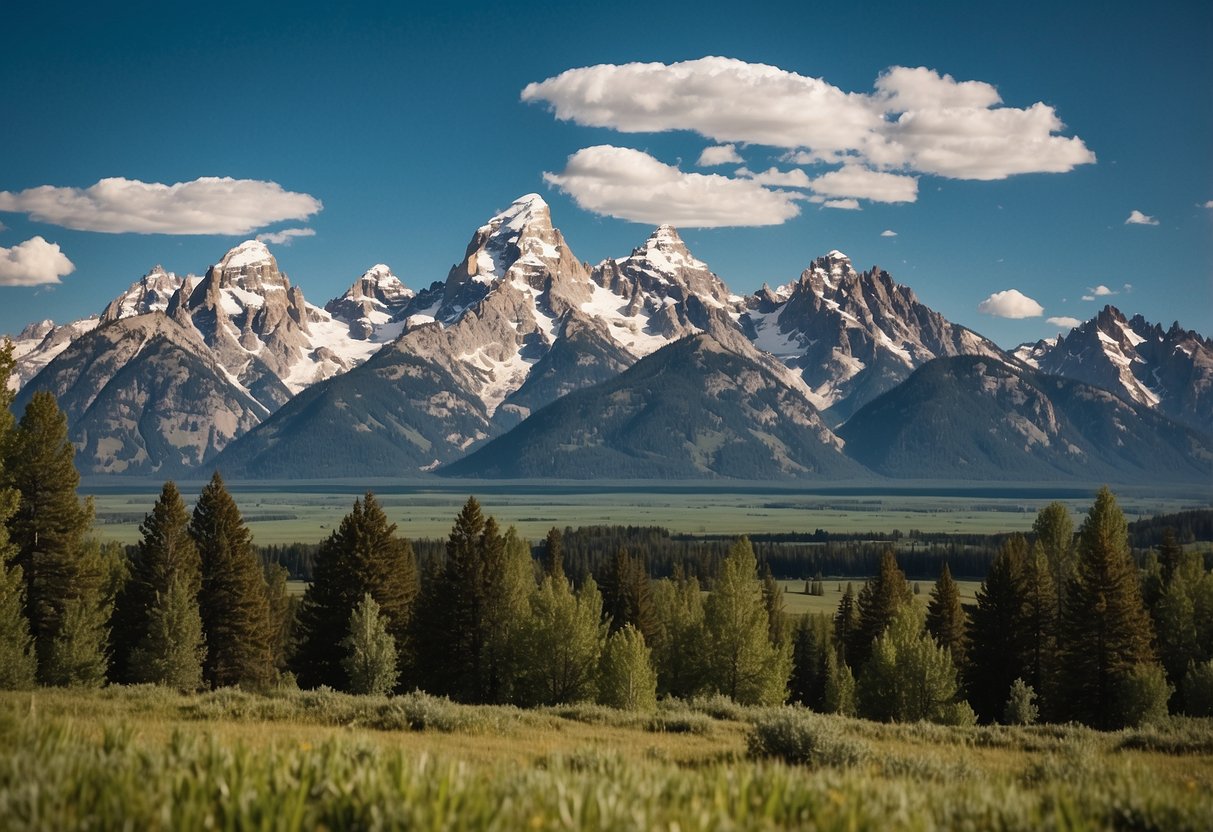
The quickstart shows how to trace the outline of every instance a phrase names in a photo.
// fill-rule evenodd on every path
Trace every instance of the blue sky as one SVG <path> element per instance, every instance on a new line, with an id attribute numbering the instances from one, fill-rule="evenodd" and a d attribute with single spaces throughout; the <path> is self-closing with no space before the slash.
<path id="1" fill-rule="evenodd" d="M 862 269 L 877 263 L 947 317 L 1010 345 L 1057 332 L 1049 317 L 1087 319 L 1107 300 L 1132 314 L 1213 334 L 1213 96 L 1213 62 L 1208 45 L 1213 9 L 1208 3 L 938 4 L 820 4 L 801 1 L 744 7 L 712 3 L 450 4 L 404 13 L 394 4 L 183 5 L 19 4 L 6 9 L 0 33 L 0 160 L 0 283 L 14 284 L 62 275 L 59 285 L 0 285 L 0 331 L 14 332 L 33 319 L 71 320 L 95 312 L 156 262 L 180 273 L 200 273 L 241 239 L 293 227 L 315 232 L 270 248 L 311 302 L 323 304 L 373 263 L 386 262 L 413 288 L 444 278 L 477 226 L 522 193 L 541 192 L 577 257 L 592 262 L 631 251 L 667 211 L 693 250 L 738 292 L 792 280 L 815 256 L 840 248 Z M 944 112 L 942 135 L 889 137 L 860 129 L 836 142 L 834 162 L 792 162 L 799 137 L 815 144 L 850 116 L 841 101 L 868 108 L 881 75 L 904 103 L 881 117 L 963 102 L 968 112 Z M 104 212 L 64 205 L 80 193 L 33 188 L 85 189 L 113 177 L 170 185 L 216 176 L 254 182 L 217 201 L 206 183 L 164 195 L 169 233 L 138 233 L 163 216 L 124 215 L 148 195 L 126 189 Z M 1010 136 L 980 154 L 963 142 L 985 109 L 1027 110 L 1040 101 L 1066 126 L 1023 136 L 1047 141 L 1035 156 Z M 810 182 L 842 166 L 891 175 L 877 187 L 766 187 L 736 170 L 801 172 Z M 1013 289 L 1038 303 L 1040 315 L 1013 320 L 977 311 L 993 294 Z M 670 177 L 670 193 L 704 190 L 708 220 L 642 190 L 651 173 Z M 777 92 L 822 79 L 829 109 L 815 114 Z M 700 166 L 703 150 L 731 143 L 741 163 Z M 787 120 L 792 136 L 772 145 L 764 114 Z M 764 71 L 776 79 L 739 103 L 736 90 Z M 587 73 L 544 86 L 523 102 L 523 89 L 577 68 Z M 613 68 L 636 62 L 664 64 L 641 78 Z M 599 107 L 584 92 L 602 83 L 614 103 Z M 939 160 L 937 150 L 959 141 L 969 156 Z M 1033 306 L 996 300 L 987 308 L 1030 314 Z M 825 207 L 854 193 L 859 210 Z M 925 68 L 931 75 L 898 76 L 893 67 Z M 646 96 L 655 96 L 658 116 L 643 113 Z M 722 67 L 738 77 L 737 84 L 718 83 Z M 701 63 L 705 55 L 731 59 L 726 66 Z M 1135 210 L 1156 224 L 1125 223 Z M 1013 172 L 1034 165 L 1068 172 Z M 606 146 L 613 154 L 571 155 Z"/>

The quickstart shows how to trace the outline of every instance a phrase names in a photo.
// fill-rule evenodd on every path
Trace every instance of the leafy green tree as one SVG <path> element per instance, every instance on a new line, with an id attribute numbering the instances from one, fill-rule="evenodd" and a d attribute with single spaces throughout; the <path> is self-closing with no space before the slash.
<path id="1" fill-rule="evenodd" d="M 687 577 L 678 570 L 673 578 L 656 581 L 653 586 L 654 605 L 657 610 L 660 636 L 653 648 L 653 658 L 658 675 L 658 688 L 661 695 L 688 698 L 700 692 L 704 684 L 704 668 L 701 653 L 697 646 L 704 644 L 704 606 L 698 581 L 693 577 Z"/>
<path id="2" fill-rule="evenodd" d="M 873 642 L 888 627 L 902 606 L 913 603 L 913 595 L 909 584 L 904 574 L 897 564 L 894 552 L 887 549 L 881 556 L 877 575 L 865 584 L 857 599 L 857 623 L 846 646 L 846 659 L 853 668 L 862 667 L 871 653 Z"/>
<path id="3" fill-rule="evenodd" d="M 212 687 L 237 686 L 253 689 L 263 689 L 273 681 L 274 671 L 271 643 L 273 636 L 265 577 L 252 546 L 251 536 L 234 501 L 224 485 L 220 474 L 216 472 L 200 494 L 191 518 L 189 531 L 199 555 L 201 567 L 200 609 L 207 649 L 203 670 L 204 681 Z"/>
<path id="4" fill-rule="evenodd" d="M 292 664 L 302 687 L 323 685 L 345 690 L 348 680 L 344 662 L 347 652 L 333 635 L 346 630 L 352 612 L 367 593 L 371 594 L 394 641 L 399 664 L 407 666 L 409 635 L 419 588 L 416 559 L 410 543 L 396 536 L 396 525 L 390 522 L 372 493 L 368 492 L 363 498 L 355 500 L 353 507 L 319 548 L 313 565 L 313 579 L 304 595 L 298 614 L 298 644 Z M 284 628 L 289 627 L 289 614 L 277 603 L 277 614 L 271 617 L 277 622 L 277 642 L 285 640 Z"/>
<path id="5" fill-rule="evenodd" d="M 1167 554 L 1165 569 L 1159 575 L 1166 575 L 1154 601 L 1149 609 L 1157 639 L 1158 654 L 1171 684 L 1180 685 L 1191 664 L 1199 663 L 1213 655 L 1213 645 L 1201 638 L 1201 618 L 1198 612 L 1202 584 L 1209 579 L 1203 568 L 1203 557 L 1196 552 L 1186 553 L 1181 550 Z"/>
<path id="6" fill-rule="evenodd" d="M 567 580 L 555 580 L 548 575 L 530 597 L 531 614 L 524 627 L 523 639 L 528 658 L 523 701 L 532 704 L 550 705 L 592 699 L 596 692 L 599 662 L 607 637 L 608 627 L 602 620 L 602 597 L 592 576 L 575 596 Z"/>
<path id="7" fill-rule="evenodd" d="M 147 674 L 129 662 L 131 652 L 148 634 L 151 615 L 159 597 L 166 597 L 170 585 L 176 580 L 182 584 L 182 590 L 196 600 L 201 587 L 201 566 L 197 550 L 188 532 L 189 515 L 179 492 L 172 481 L 165 483 L 155 504 L 140 526 L 141 538 L 129 563 L 129 576 L 118 593 L 111 623 L 111 676 L 121 682 L 131 682 L 145 678 Z"/>
<path id="8" fill-rule="evenodd" d="M 770 621 L 757 577 L 757 563 L 749 540 L 743 537 L 732 546 L 723 562 L 705 606 L 705 652 L 708 686 L 742 704 L 779 704 L 785 700 L 791 668 L 791 645 L 778 646 L 772 643 L 769 636 Z"/>
<path id="9" fill-rule="evenodd" d="M 555 580 L 564 578 L 564 571 L 563 560 L 564 556 L 563 537 L 558 528 L 552 527 L 548 532 L 545 538 L 542 563 L 543 573 L 551 577 Z"/>
<path id="10" fill-rule="evenodd" d="M 1009 696 L 1005 705 L 1002 719 L 1004 723 L 1012 725 L 1034 725 L 1039 716 L 1039 710 L 1035 702 L 1036 696 L 1035 689 L 1021 678 L 1017 678 L 1011 685 Z"/>
<path id="11" fill-rule="evenodd" d="M 957 698 L 957 675 L 948 650 L 938 645 L 932 636 L 926 632 L 924 611 L 917 605 L 908 604 L 901 607 L 887 629 L 874 642 L 871 655 L 860 676 L 858 684 L 859 711 L 864 717 L 885 721 L 951 721 L 951 709 Z"/>
<path id="12" fill-rule="evenodd" d="M 968 648 L 967 619 L 960 600 L 959 588 L 952 576 L 947 562 L 942 565 L 939 577 L 930 593 L 928 604 L 926 622 L 927 629 L 941 646 L 950 650 L 955 665 L 961 670 L 965 667 Z"/>
<path id="13" fill-rule="evenodd" d="M 841 661 L 849 666 L 851 662 L 847 652 L 847 647 L 854 642 L 859 624 L 856 601 L 852 583 L 848 582 L 845 592 L 835 613 L 834 620 L 834 635 L 835 647 Z"/>
<path id="14" fill-rule="evenodd" d="M 1050 568 L 1053 587 L 1057 597 L 1056 609 L 1063 609 L 1065 602 L 1065 595 L 1075 570 L 1074 528 L 1069 509 L 1064 503 L 1054 502 L 1045 507 L 1038 513 L 1032 528 L 1032 535 L 1036 543 L 1041 546 Z"/>
<path id="15" fill-rule="evenodd" d="M 1025 676 L 1025 640 L 1023 634 L 1023 576 L 1027 544 L 1022 535 L 1013 535 L 1000 548 L 977 595 L 977 603 L 970 618 L 969 641 L 966 688 L 969 700 L 980 719 L 990 721 L 1000 718 L 1013 680 Z"/>
<path id="16" fill-rule="evenodd" d="M 90 556 L 85 537 L 91 525 L 93 513 L 91 501 L 80 502 L 76 494 L 80 479 L 73 462 L 75 449 L 68 439 L 67 421 L 50 392 L 38 391 L 33 395 L 7 445 L 6 471 L 8 484 L 20 493 L 18 505 L 8 522 L 12 543 L 16 546 L 15 563 L 20 566 L 26 583 L 26 610 L 35 644 L 41 682 L 51 683 L 51 677 L 62 678 L 62 673 L 49 673 L 45 666 L 65 624 L 69 605 L 74 607 L 76 634 L 55 648 L 62 663 L 69 642 L 73 649 L 83 649 L 87 638 L 81 640 L 83 623 L 102 602 L 103 575 L 99 559 Z"/>
<path id="17" fill-rule="evenodd" d="M 846 716 L 854 716 L 857 710 L 856 697 L 856 683 L 850 667 L 845 663 L 837 659 L 834 650 L 826 653 L 826 679 L 823 694 L 823 710 L 828 713 L 835 713 Z"/>
<path id="18" fill-rule="evenodd" d="M 1134 666 L 1118 680 L 1116 695 L 1119 722 L 1128 727 L 1135 727 L 1160 721 L 1168 715 L 1168 702 L 1175 690 L 1167 681 L 1165 673 L 1161 666 L 1155 663 L 1145 663 Z"/>
<path id="19" fill-rule="evenodd" d="M 33 649 L 33 642 L 25 612 L 24 596 L 25 588 L 20 566 L 5 567 L 0 556 L 0 689 L 23 690 L 35 686 L 36 665 Z"/>
<path id="20" fill-rule="evenodd" d="M 386 620 L 380 616 L 380 608 L 371 593 L 367 592 L 350 614 L 347 637 L 340 642 L 346 653 L 343 663 L 348 678 L 350 691 L 359 694 L 384 695 L 395 687 L 399 674 L 397 667 L 397 652 L 394 637 L 388 632 Z"/>
<path id="21" fill-rule="evenodd" d="M 645 643 L 643 634 L 630 624 L 610 634 L 603 651 L 598 689 L 598 700 L 600 704 L 628 711 L 653 711 L 656 707 L 657 678 L 651 662 L 651 652 Z"/>
<path id="22" fill-rule="evenodd" d="M 144 636 L 131 652 L 129 677 L 132 682 L 152 683 L 187 691 L 195 691 L 202 687 L 202 663 L 206 653 L 205 643 L 196 592 L 189 577 L 177 574 L 170 581 L 165 591 L 157 594 L 149 613 Z"/>
<path id="23" fill-rule="evenodd" d="M 1125 725 L 1129 716 L 1117 700 L 1122 683 L 1142 664 L 1152 664 L 1151 627 L 1143 602 L 1137 570 L 1130 557 L 1127 541 L 1127 523 L 1110 490 L 1102 487 L 1079 532 L 1077 566 L 1066 594 L 1061 668 L 1064 687 L 1065 716 L 1103 729 Z"/>

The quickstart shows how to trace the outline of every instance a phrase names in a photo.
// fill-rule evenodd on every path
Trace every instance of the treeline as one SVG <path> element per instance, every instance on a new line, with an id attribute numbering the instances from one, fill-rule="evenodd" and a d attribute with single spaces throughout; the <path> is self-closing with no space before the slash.
<path id="1" fill-rule="evenodd" d="M 1168 532 L 1182 545 L 1199 541 L 1213 541 L 1213 509 L 1196 509 L 1138 520 L 1129 524 L 1128 528 L 1131 544 L 1135 549 L 1147 549 L 1159 546 Z"/>

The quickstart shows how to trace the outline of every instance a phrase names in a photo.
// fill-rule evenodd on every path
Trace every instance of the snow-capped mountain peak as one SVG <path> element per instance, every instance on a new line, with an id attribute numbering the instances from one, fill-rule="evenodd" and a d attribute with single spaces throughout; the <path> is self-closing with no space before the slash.
<path id="1" fill-rule="evenodd" d="M 415 297 L 417 293 L 405 286 L 386 264 L 376 264 L 362 274 L 344 294 L 327 302 L 324 310 L 333 317 L 346 323 L 351 336 L 359 340 L 375 339 L 379 341 L 388 340 L 386 328 L 397 319 Z M 390 333 L 393 338 L 403 326 Z"/>
<path id="2" fill-rule="evenodd" d="M 110 302 L 102 313 L 101 320 L 106 323 L 155 311 L 166 311 L 174 294 L 181 288 L 184 280 L 173 273 L 168 272 L 158 263 L 145 275 L 133 284 L 121 295 Z"/>
<path id="3" fill-rule="evenodd" d="M 277 262 L 264 243 L 257 240 L 246 240 L 228 251 L 224 256 L 214 267 L 217 272 L 237 272 L 257 266 L 269 265 L 277 272 Z"/>

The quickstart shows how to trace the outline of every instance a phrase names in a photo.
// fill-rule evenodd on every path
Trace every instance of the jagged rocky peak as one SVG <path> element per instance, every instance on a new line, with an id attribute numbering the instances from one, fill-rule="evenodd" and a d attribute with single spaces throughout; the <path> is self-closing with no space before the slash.
<path id="1" fill-rule="evenodd" d="M 232 287 L 264 295 L 266 291 L 289 290 L 290 284 L 285 274 L 279 271 L 278 263 L 265 244 L 257 240 L 247 240 L 228 251 L 221 260 L 208 270 L 204 283 L 214 283 L 219 289 Z"/>
<path id="2" fill-rule="evenodd" d="M 402 304 L 413 297 L 415 293 L 406 287 L 402 281 L 394 274 L 387 264 L 376 264 L 366 271 L 351 287 L 346 296 L 356 300 L 373 299 L 387 306 Z"/>
<path id="3" fill-rule="evenodd" d="M 328 302 L 324 309 L 336 319 L 347 322 L 351 337 L 362 340 L 373 338 L 376 328 L 390 322 L 407 309 L 416 294 L 411 290 L 384 264 L 376 264 L 361 275 L 344 294 Z"/>
<path id="4" fill-rule="evenodd" d="M 166 271 L 161 265 L 157 264 L 139 280 L 134 283 L 121 295 L 110 302 L 102 313 L 101 320 L 106 323 L 121 319 L 158 311 L 162 312 L 167 310 L 174 295 L 183 285 L 184 281 L 174 273 Z"/>
<path id="5" fill-rule="evenodd" d="M 32 322 L 26 325 L 16 337 L 14 341 L 40 341 L 55 328 L 54 320 L 49 319 L 45 319 L 38 322 Z"/>
<path id="6" fill-rule="evenodd" d="M 680 301 L 695 297 L 711 306 L 722 307 L 730 302 L 730 292 L 721 279 L 711 272 L 707 264 L 693 256 L 675 228 L 669 225 L 661 225 L 638 247 L 628 257 L 605 261 L 597 268 L 597 282 L 621 296 L 630 297 L 638 291 Z"/>

